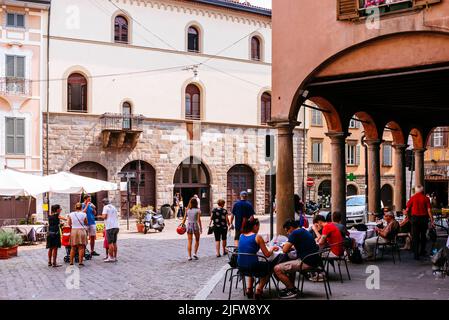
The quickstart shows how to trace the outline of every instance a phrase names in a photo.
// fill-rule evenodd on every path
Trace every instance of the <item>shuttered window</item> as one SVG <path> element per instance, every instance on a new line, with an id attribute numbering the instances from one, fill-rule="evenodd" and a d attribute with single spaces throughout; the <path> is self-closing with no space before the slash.
<path id="1" fill-rule="evenodd" d="M 201 118 L 201 107 L 200 90 L 196 85 L 192 84 L 191 84 L 186 87 L 185 105 L 185 115 L 186 119 L 191 120 L 200 120 Z"/>
<path id="2" fill-rule="evenodd" d="M 311 125 L 314 126 L 323 126 L 322 112 L 321 111 L 312 109 L 311 112 Z"/>
<path id="3" fill-rule="evenodd" d="M 25 18 L 24 14 L 12 13 L 8 13 L 7 15 L 7 19 L 6 26 L 9 27 L 20 28 L 24 28 L 25 26 Z"/>
<path id="4" fill-rule="evenodd" d="M 6 77 L 19 78 L 24 78 L 25 76 L 25 57 L 21 56 L 6 55 Z"/>
<path id="5" fill-rule="evenodd" d="M 267 124 L 270 120 L 271 122 L 271 96 L 269 93 L 265 93 L 262 95 L 261 102 L 261 124 Z"/>
<path id="6" fill-rule="evenodd" d="M 314 141 L 312 141 L 312 162 L 315 163 L 322 163 L 323 160 L 322 157 L 323 146 L 322 141 L 316 140 Z"/>
<path id="7" fill-rule="evenodd" d="M 6 126 L 5 124 L 6 132 L 6 154 L 16 154 L 21 155 L 25 154 L 25 119 L 21 118 L 6 118 Z"/>
<path id="8" fill-rule="evenodd" d="M 337 0 L 337 19 L 340 20 L 348 20 L 353 19 L 359 17 L 358 8 L 358 1 L 360 0 Z"/>
<path id="9" fill-rule="evenodd" d="M 386 166 L 391 167 L 392 165 L 392 145 L 390 144 L 384 144 L 383 147 L 383 166 Z"/>

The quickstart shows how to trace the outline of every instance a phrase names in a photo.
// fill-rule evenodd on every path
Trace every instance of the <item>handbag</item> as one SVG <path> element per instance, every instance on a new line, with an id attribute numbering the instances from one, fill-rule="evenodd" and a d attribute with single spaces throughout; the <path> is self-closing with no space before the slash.
<path id="1" fill-rule="evenodd" d="M 208 228 L 208 233 L 206 234 L 210 235 L 214 233 L 214 228 L 215 228 L 212 224 L 211 226 L 212 222 L 213 221 L 211 221 Z"/>

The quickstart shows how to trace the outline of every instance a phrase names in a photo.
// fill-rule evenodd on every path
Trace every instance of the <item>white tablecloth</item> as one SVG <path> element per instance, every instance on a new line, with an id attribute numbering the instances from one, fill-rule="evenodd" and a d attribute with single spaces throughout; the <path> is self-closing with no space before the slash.
<path id="1" fill-rule="evenodd" d="M 375 231 L 374 229 L 370 229 L 367 231 L 361 231 L 353 230 L 349 230 L 350 236 L 351 238 L 355 240 L 358 245 L 359 246 L 363 246 L 365 239 L 367 239 L 371 238 L 375 236 Z"/>

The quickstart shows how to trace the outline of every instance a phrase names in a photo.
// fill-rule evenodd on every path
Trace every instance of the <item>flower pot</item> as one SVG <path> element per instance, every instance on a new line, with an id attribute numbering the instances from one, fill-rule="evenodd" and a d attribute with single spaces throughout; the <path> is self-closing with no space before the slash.
<path id="1" fill-rule="evenodd" d="M 16 257 L 18 254 L 18 247 L 17 245 L 9 248 L 8 249 L 8 257 Z"/>
<path id="2" fill-rule="evenodd" d="M 0 259 L 8 259 L 9 257 L 8 252 L 9 248 L 0 248 Z"/>
<path id="3" fill-rule="evenodd" d="M 137 231 L 140 233 L 144 233 L 144 224 L 138 223 L 137 224 Z"/>

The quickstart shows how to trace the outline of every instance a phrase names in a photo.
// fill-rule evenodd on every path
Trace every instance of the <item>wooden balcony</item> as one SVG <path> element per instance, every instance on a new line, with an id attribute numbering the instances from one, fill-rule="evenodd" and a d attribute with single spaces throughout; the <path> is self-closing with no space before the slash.
<path id="1" fill-rule="evenodd" d="M 140 136 L 143 131 L 143 123 L 144 117 L 141 115 L 130 115 L 106 113 L 100 117 L 102 132 L 101 139 L 102 137 L 102 144 L 104 148 L 129 148 L 133 149 L 137 144 Z"/>
<path id="2" fill-rule="evenodd" d="M 307 164 L 308 168 L 308 175 L 331 175 L 332 171 L 332 167 L 330 163 L 309 163 Z"/>

